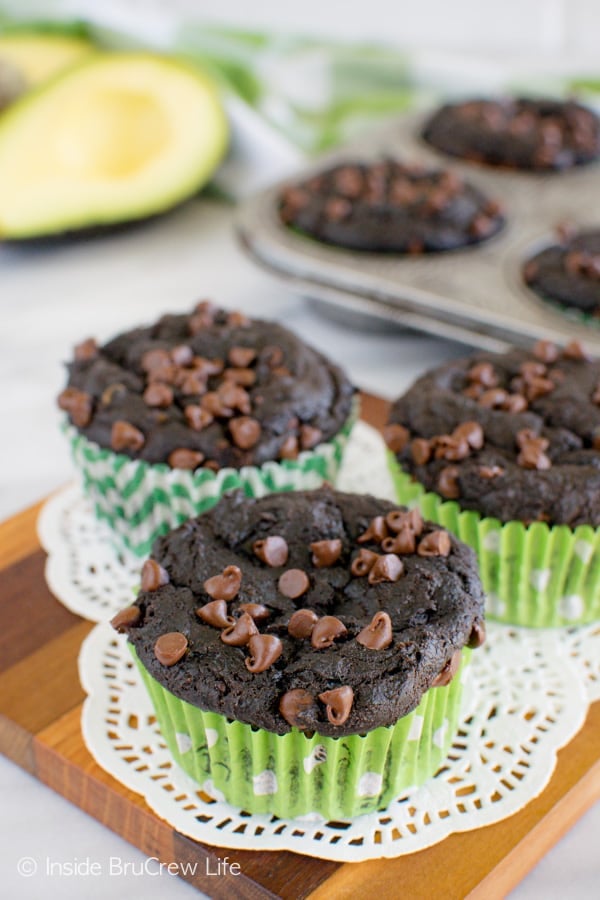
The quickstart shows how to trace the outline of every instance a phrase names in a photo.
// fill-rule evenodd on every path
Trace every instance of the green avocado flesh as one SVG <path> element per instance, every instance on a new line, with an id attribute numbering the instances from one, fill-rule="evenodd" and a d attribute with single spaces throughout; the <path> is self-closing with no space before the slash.
<path id="1" fill-rule="evenodd" d="M 146 53 L 97 54 L 14 103 L 0 118 L 0 239 L 22 239 L 144 218 L 162 212 L 195 193 L 210 177 L 226 150 L 228 131 L 224 112 L 214 86 L 201 71 L 175 60 Z"/>

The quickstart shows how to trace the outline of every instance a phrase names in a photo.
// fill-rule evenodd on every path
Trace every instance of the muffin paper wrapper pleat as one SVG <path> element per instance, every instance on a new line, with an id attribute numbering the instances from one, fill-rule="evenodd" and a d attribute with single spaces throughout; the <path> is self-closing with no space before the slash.
<path id="1" fill-rule="evenodd" d="M 319 816 L 325 819 L 348 818 L 383 809 L 408 789 L 423 783 L 437 771 L 446 757 L 458 728 L 463 681 L 470 651 L 464 650 L 461 668 L 448 687 L 432 688 L 424 694 L 418 707 L 394 725 L 375 729 L 365 734 L 333 738 L 313 733 L 310 737 L 296 729 L 280 735 L 203 710 L 175 696 L 152 677 L 140 661 L 133 647 L 129 645 L 156 712 L 162 735 L 176 763 L 212 798 L 226 801 L 248 812 L 270 814 L 282 817 Z"/>
<path id="2" fill-rule="evenodd" d="M 527 525 L 518 521 L 503 523 L 494 518 L 482 516 L 476 511 L 462 509 L 457 502 L 445 500 L 435 493 L 429 492 L 400 467 L 393 453 L 388 452 L 388 461 L 398 500 L 402 505 L 418 506 L 425 517 L 445 527 L 477 551 L 483 587 L 486 593 L 487 617 L 505 623 L 531 627 L 573 626 L 600 620 L 600 529 L 584 525 L 573 528 L 566 525 L 554 525 L 538 522 Z"/>
<path id="3" fill-rule="evenodd" d="M 211 508 L 226 493 L 235 489 L 242 489 L 246 496 L 257 498 L 271 493 L 318 488 L 325 481 L 333 482 L 337 475 L 350 432 L 358 415 L 359 403 L 355 401 L 351 416 L 341 431 L 329 441 L 321 444 L 313 450 L 300 453 L 296 460 L 266 462 L 261 466 L 249 466 L 238 469 L 224 468 L 215 473 L 207 469 L 192 471 L 171 468 L 165 464 L 151 464 L 119 454 L 93 443 L 70 424 L 63 426 L 69 440 L 74 463 L 82 476 L 84 489 L 93 502 L 96 516 L 107 523 L 130 551 L 141 557 L 148 556 L 155 539 L 160 535 Z"/>

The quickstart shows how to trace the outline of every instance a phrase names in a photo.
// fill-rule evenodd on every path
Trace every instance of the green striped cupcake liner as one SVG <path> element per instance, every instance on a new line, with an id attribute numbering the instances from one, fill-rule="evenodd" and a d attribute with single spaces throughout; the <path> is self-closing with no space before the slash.
<path id="1" fill-rule="evenodd" d="M 346 819 L 383 809 L 408 789 L 419 785 L 435 774 L 447 756 L 458 729 L 464 676 L 470 653 L 465 647 L 461 669 L 447 687 L 432 688 L 424 694 L 418 707 L 392 726 L 377 728 L 365 734 L 333 738 L 314 733 L 310 736 L 294 728 L 287 734 L 279 735 L 203 710 L 176 697 L 149 674 L 130 645 L 131 650 L 154 707 L 162 735 L 174 760 L 212 798 L 225 801 L 250 813 L 269 814 L 285 818 L 318 815 L 326 819 Z"/>
<path id="2" fill-rule="evenodd" d="M 550 526 L 542 521 L 526 525 L 517 521 L 505 523 L 472 510 L 462 510 L 457 502 L 445 500 L 435 493 L 425 491 L 424 487 L 401 469 L 393 453 L 388 451 L 388 462 L 398 500 L 403 505 L 419 507 L 424 517 L 445 527 L 477 551 L 482 582 L 486 595 L 486 617 L 508 624 L 531 627 L 573 626 L 600 620 L 600 529 L 584 525 L 574 528 L 564 525 Z"/>
<path id="3" fill-rule="evenodd" d="M 93 502 L 96 516 L 107 523 L 127 548 L 139 557 L 149 556 L 155 538 L 213 507 L 224 494 L 235 489 L 242 489 L 246 496 L 256 498 L 271 493 L 318 488 L 325 481 L 333 482 L 336 478 L 347 442 L 358 413 L 358 400 L 349 419 L 338 435 L 312 450 L 300 453 L 297 459 L 267 462 L 260 467 L 224 468 L 215 473 L 207 469 L 193 471 L 171 468 L 165 464 L 152 464 L 117 453 L 93 443 L 68 422 L 64 426 L 75 465 L 82 476 L 84 490 Z"/>

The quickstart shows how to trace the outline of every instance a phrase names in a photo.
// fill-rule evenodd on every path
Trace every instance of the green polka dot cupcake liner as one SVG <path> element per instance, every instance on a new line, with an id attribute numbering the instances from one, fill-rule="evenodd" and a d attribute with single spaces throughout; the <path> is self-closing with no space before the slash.
<path id="1" fill-rule="evenodd" d="M 104 448 L 90 441 L 68 422 L 63 427 L 70 444 L 73 461 L 83 480 L 83 488 L 93 503 L 96 516 L 107 523 L 121 542 L 138 557 L 147 557 L 157 537 L 211 508 L 227 492 L 240 488 L 249 497 L 260 497 L 270 493 L 318 488 L 325 482 L 333 482 L 339 470 L 347 442 L 358 413 L 358 402 L 355 402 L 352 413 L 344 427 L 335 437 L 311 450 L 300 453 L 297 459 L 267 462 L 260 466 L 221 469 L 216 473 L 208 469 L 189 470 L 173 469 L 165 464 L 150 464 Z"/>
<path id="2" fill-rule="evenodd" d="M 418 506 L 425 517 L 445 527 L 477 551 L 481 577 L 486 596 L 486 617 L 503 623 L 537 628 L 580 625 L 600 620 L 600 529 L 584 525 L 574 528 L 564 525 L 550 526 L 542 521 L 526 525 L 517 521 L 503 523 L 494 518 L 482 516 L 476 511 L 462 509 L 457 502 L 445 500 L 434 492 L 429 492 L 400 468 L 394 455 L 388 451 L 388 461 L 398 501 L 407 506 Z"/>
<path id="3" fill-rule="evenodd" d="M 447 756 L 459 726 L 461 697 L 470 653 L 465 647 L 460 670 L 448 686 L 432 688 L 425 693 L 416 709 L 391 726 L 377 728 L 365 734 L 331 738 L 314 733 L 310 736 L 294 728 L 287 734 L 279 735 L 203 710 L 176 697 L 153 678 L 130 648 L 155 710 L 161 733 L 175 762 L 212 798 L 225 801 L 250 813 L 267 814 L 288 818 L 317 815 L 327 820 L 351 818 L 383 809 L 409 789 L 418 786 L 435 774 Z"/>

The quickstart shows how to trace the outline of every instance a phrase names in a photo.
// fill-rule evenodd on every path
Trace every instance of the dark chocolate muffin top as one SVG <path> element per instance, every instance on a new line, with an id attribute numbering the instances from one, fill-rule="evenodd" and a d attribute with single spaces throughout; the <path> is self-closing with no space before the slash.
<path id="1" fill-rule="evenodd" d="M 423 138 L 434 147 L 449 155 L 484 164 L 526 170 L 564 170 L 593 161 L 600 156 L 600 120 L 593 111 L 572 101 L 522 98 L 504 98 L 495 100 L 477 99 L 442 106 L 427 122 L 423 131 Z"/>
<path id="2" fill-rule="evenodd" d="M 485 638 L 482 589 L 473 552 L 442 529 L 389 502 L 366 495 L 343 494 L 324 487 L 318 491 L 271 495 L 257 500 L 232 492 L 209 512 L 158 539 L 142 571 L 142 589 L 135 603 L 113 619 L 114 628 L 127 632 L 146 670 L 171 693 L 199 707 L 282 735 L 293 727 L 332 736 L 360 733 L 393 723 L 416 707 L 426 689 L 448 683 L 457 671 L 463 646 L 479 646 Z"/>
<path id="3" fill-rule="evenodd" d="M 342 370 L 277 323 L 250 319 L 239 313 L 219 309 L 204 301 L 189 315 L 164 315 L 156 324 L 131 330 L 98 347 L 92 338 L 75 348 L 75 359 L 69 366 L 68 386 L 59 396 L 59 406 L 68 413 L 72 423 L 89 439 L 104 448 L 152 463 L 164 463 L 179 469 L 238 467 L 261 464 L 267 460 L 291 459 L 338 434 L 350 415 L 354 390 Z"/>
<path id="4" fill-rule="evenodd" d="M 449 250 L 477 243 L 497 233 L 504 223 L 499 204 L 489 199 L 453 172 L 442 170 L 428 170 L 416 165 L 407 165 L 391 160 L 372 163 L 351 162 L 337 165 L 298 184 L 285 188 L 281 193 L 279 211 L 283 222 L 320 241 L 340 247 L 366 251 L 405 253 L 418 253 Z"/>
<path id="5" fill-rule="evenodd" d="M 590 315 L 600 318 L 600 229 L 570 234 L 568 230 L 559 229 L 559 243 L 547 247 L 531 258 L 524 266 L 523 277 L 528 286 L 544 299 L 548 299 Z"/>
<path id="6" fill-rule="evenodd" d="M 545 522 L 552 524 L 600 526 L 600 361 L 589 361 L 577 341 L 561 350 L 548 341 L 540 341 L 531 352 L 517 349 L 503 355 L 479 354 L 469 358 L 456 360 L 424 375 L 393 405 L 385 435 L 401 466 L 426 488 L 467 508 L 502 521 Z"/>

